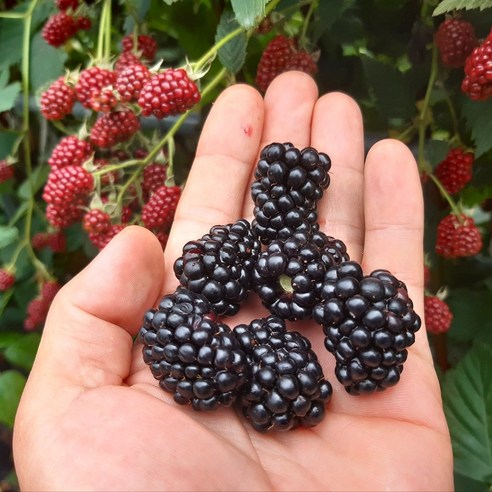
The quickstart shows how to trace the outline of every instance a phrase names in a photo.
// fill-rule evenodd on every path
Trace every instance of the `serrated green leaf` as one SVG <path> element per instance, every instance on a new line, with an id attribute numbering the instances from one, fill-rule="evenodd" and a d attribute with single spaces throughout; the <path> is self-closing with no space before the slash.
<path id="1" fill-rule="evenodd" d="M 20 373 L 14 370 L 11 370 L 0 373 L 0 422 L 1 422 L 12 428 L 20 399 L 27 379 Z"/>
<path id="2" fill-rule="evenodd" d="M 14 366 L 27 370 L 31 369 L 36 355 L 41 337 L 39 333 L 29 333 L 22 336 L 22 338 L 11 344 L 4 352 L 5 359 Z"/>
<path id="3" fill-rule="evenodd" d="M 4 248 L 15 242 L 19 237 L 19 230 L 15 227 L 4 226 L 0 226 L 0 249 Z"/>
<path id="4" fill-rule="evenodd" d="M 15 82 L 8 85 L 2 89 L 0 89 L 0 112 L 8 111 L 14 107 L 15 101 L 17 96 L 21 90 L 21 86 L 19 82 Z"/>
<path id="5" fill-rule="evenodd" d="M 491 483 L 492 479 L 492 357 L 492 346 L 483 344 L 476 344 L 466 355 L 455 368 L 447 373 L 443 385 L 443 396 L 444 408 L 452 439 L 455 471 L 476 481 Z"/>
<path id="6" fill-rule="evenodd" d="M 233 8 L 236 19 L 240 25 L 246 29 L 254 28 L 263 18 L 265 14 L 265 8 L 268 0 L 231 0 L 232 8 Z"/>
<path id="7" fill-rule="evenodd" d="M 243 65 L 246 57 L 247 39 L 246 33 L 242 32 L 229 41 L 219 49 L 218 56 L 223 66 L 233 74 L 237 73 Z M 216 43 L 233 31 L 240 27 L 232 11 L 226 9 L 222 15 L 219 22 L 215 39 Z"/>
<path id="8" fill-rule="evenodd" d="M 466 9 L 467 10 L 478 9 L 483 10 L 492 7 L 492 0 L 443 0 L 436 8 L 433 12 L 433 16 L 435 16 L 456 10 Z"/>
<path id="9" fill-rule="evenodd" d="M 489 151 L 492 147 L 492 119 L 490 115 L 492 114 L 492 98 L 485 101 L 474 101 L 467 99 L 462 103 L 462 113 L 465 118 L 467 126 L 471 130 L 471 135 L 475 143 L 475 157 L 477 158 Z"/>

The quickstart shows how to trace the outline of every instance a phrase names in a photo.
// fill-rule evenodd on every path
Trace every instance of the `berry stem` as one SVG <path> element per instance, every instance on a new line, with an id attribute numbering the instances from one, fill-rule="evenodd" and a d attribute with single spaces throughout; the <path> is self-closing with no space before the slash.
<path id="1" fill-rule="evenodd" d="M 452 120 L 454 136 L 453 138 L 457 145 L 461 145 L 461 140 L 459 131 L 459 127 L 457 115 L 452 101 L 450 97 L 447 89 L 443 81 L 441 79 L 440 84 L 443 90 L 445 102 L 446 102 Z"/>
<path id="2" fill-rule="evenodd" d="M 301 33 L 299 37 L 299 43 L 301 47 L 306 48 L 307 32 L 311 19 L 315 10 L 318 5 L 318 1 L 316 0 L 312 0 L 309 7 L 308 11 L 304 19 Z"/>
<path id="3" fill-rule="evenodd" d="M 99 62 L 103 60 L 109 60 L 111 52 L 111 0 L 103 0 L 103 4 L 99 26 L 97 47 L 96 56 L 96 62 Z"/>
<path id="4" fill-rule="evenodd" d="M 440 181 L 432 172 L 428 172 L 427 174 L 432 180 L 436 185 L 441 195 L 449 204 L 452 212 L 458 217 L 459 217 L 461 213 L 457 205 Z"/>

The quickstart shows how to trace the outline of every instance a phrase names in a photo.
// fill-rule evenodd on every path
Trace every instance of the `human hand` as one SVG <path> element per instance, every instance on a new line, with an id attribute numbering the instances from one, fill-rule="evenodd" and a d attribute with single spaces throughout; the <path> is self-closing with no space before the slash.
<path id="1" fill-rule="evenodd" d="M 451 445 L 424 327 L 418 332 L 399 385 L 386 391 L 362 397 L 349 396 L 333 376 L 334 359 L 324 348 L 322 330 L 313 321 L 289 325 L 309 338 L 335 391 L 324 419 L 318 426 L 279 433 L 259 434 L 230 407 L 208 414 L 175 404 L 171 395 L 161 390 L 142 359 L 140 344 L 133 345 L 132 337 L 138 332 L 144 312 L 178 285 L 172 267 L 186 241 L 199 238 L 215 224 L 227 224 L 241 218 L 253 219 L 249 186 L 260 149 L 267 143 L 291 141 L 299 149 L 310 145 L 332 157 L 332 183 L 318 207 L 321 230 L 345 242 L 352 259 L 360 261 L 366 273 L 385 267 L 407 284 L 417 312 L 423 314 L 423 206 L 417 166 L 408 148 L 390 139 L 377 143 L 364 159 L 362 117 L 355 102 L 338 92 L 319 98 L 314 81 L 302 73 L 290 72 L 275 79 L 264 99 L 252 88 L 240 84 L 225 90 L 214 105 L 203 130 L 194 163 L 182 196 L 163 260 L 159 243 L 146 229 L 130 227 L 121 233 L 78 275 L 60 291 L 50 310 L 39 351 L 19 407 L 14 430 L 14 459 L 22 490 L 449 490 L 453 489 Z M 231 326 L 269 315 L 253 294 L 235 318 L 223 320 Z"/>

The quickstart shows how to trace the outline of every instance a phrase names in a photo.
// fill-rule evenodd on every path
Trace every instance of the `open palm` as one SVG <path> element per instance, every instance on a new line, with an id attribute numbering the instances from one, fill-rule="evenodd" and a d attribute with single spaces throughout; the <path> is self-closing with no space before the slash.
<path id="1" fill-rule="evenodd" d="M 422 314 L 422 249 L 423 207 L 417 168 L 409 150 L 397 141 L 385 140 L 375 145 L 364 159 L 362 119 L 357 105 L 347 96 L 335 92 L 319 98 L 314 82 L 305 74 L 290 72 L 275 79 L 264 99 L 252 88 L 236 84 L 222 93 L 207 119 L 163 260 L 159 243 L 147 230 L 131 226 L 117 236 L 88 267 L 64 287 L 55 300 L 49 314 L 38 355 L 19 407 L 14 433 L 14 458 L 22 490 L 452 490 L 452 459 L 449 437 L 424 328 L 418 332 L 399 384 L 391 390 L 363 397 L 350 397 L 335 379 L 333 357 L 324 349 L 322 329 L 311 322 L 289 324 L 309 338 L 335 391 L 324 421 L 314 428 L 300 428 L 284 433 L 259 434 L 231 408 L 205 413 L 177 405 L 156 383 L 141 356 L 141 346 L 131 340 L 139 328 L 144 312 L 178 284 L 171 267 L 186 241 L 201 237 L 212 225 L 230 223 L 241 217 L 253 218 L 249 186 L 260 148 L 273 141 L 290 142 L 300 148 L 310 145 L 332 157 L 332 183 L 318 207 L 321 230 L 346 242 L 351 258 L 361 262 L 366 273 L 385 267 L 407 284 L 417 312 Z M 253 294 L 235 318 L 225 321 L 232 325 L 268 315 Z"/>

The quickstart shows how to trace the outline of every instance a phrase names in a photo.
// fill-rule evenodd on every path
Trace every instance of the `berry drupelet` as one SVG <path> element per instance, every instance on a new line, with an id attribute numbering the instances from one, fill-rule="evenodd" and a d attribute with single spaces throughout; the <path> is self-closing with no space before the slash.
<path id="1" fill-rule="evenodd" d="M 352 260 L 327 270 L 321 291 L 322 301 L 314 308 L 314 319 L 322 325 L 325 336 L 325 345 L 328 351 L 334 354 L 336 359 L 336 375 L 349 394 L 355 395 L 372 393 L 392 386 L 398 383 L 407 355 L 407 348 L 415 342 L 415 332 L 421 327 L 421 320 L 413 309 L 405 284 L 385 270 L 375 270 L 369 276 L 364 276 L 360 265 Z"/>
<path id="2" fill-rule="evenodd" d="M 290 239 L 282 240 L 274 240 L 268 245 L 266 250 L 260 254 L 253 273 L 254 288 L 265 306 L 274 314 L 292 321 L 311 318 L 315 304 L 320 300 L 319 296 L 325 273 L 331 266 L 336 265 L 349 259 L 345 245 L 340 241 L 319 232 L 310 235 L 304 232 L 297 232 Z"/>
<path id="3" fill-rule="evenodd" d="M 314 231 L 318 229 L 316 206 L 330 182 L 329 171 L 331 167 L 331 161 L 327 154 L 308 147 L 301 150 L 296 148 L 290 143 L 272 143 L 263 149 L 255 171 L 254 180 L 251 187 L 251 194 L 254 204 L 254 214 L 253 229 L 263 243 L 267 244 L 273 239 L 286 239 L 290 237 L 297 231 Z"/>
<path id="4" fill-rule="evenodd" d="M 218 322 L 207 299 L 184 288 L 178 288 L 173 294 L 167 295 L 162 299 L 157 309 L 151 309 L 146 314 L 138 336 L 143 345 L 143 356 L 162 389 L 173 394 L 175 401 L 180 404 L 191 404 L 195 410 L 214 410 L 221 406 L 229 406 L 233 404 L 240 388 L 244 384 L 247 367 L 247 358 L 238 341 L 227 325 Z"/>
<path id="5" fill-rule="evenodd" d="M 284 320 L 275 316 L 265 318 L 253 320 L 249 325 L 241 324 L 234 328 L 233 333 L 250 361 L 246 384 L 241 388 L 239 402 L 242 408 L 243 413 L 255 430 L 262 432 L 272 430 L 285 431 L 300 426 L 312 427 L 321 422 L 325 415 L 325 406 L 332 396 L 332 386 L 324 377 L 322 369 L 308 339 L 296 331 L 287 331 Z"/>
<path id="6" fill-rule="evenodd" d="M 182 286 L 196 293 L 201 293 L 209 300 L 215 313 L 219 315 L 232 315 L 238 312 L 241 302 L 245 300 L 252 287 L 252 274 L 260 249 L 260 243 L 253 235 L 250 225 L 246 220 L 241 219 L 233 224 L 212 227 L 210 232 L 197 241 L 189 241 L 183 248 L 183 255 L 177 259 L 174 265 L 174 271 Z"/>

